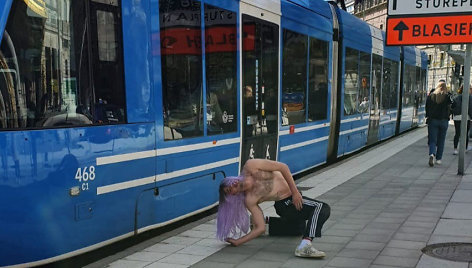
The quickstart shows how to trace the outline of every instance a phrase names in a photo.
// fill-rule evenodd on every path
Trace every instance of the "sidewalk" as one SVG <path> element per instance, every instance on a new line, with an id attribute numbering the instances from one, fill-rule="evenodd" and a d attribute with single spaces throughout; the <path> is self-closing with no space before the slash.
<path id="1" fill-rule="evenodd" d="M 449 128 L 442 165 L 429 168 L 426 141 L 426 128 L 420 128 L 347 160 L 297 181 L 304 195 L 324 201 L 331 205 L 331 217 L 324 225 L 322 238 L 313 240 L 315 247 L 326 252 L 328 257 L 319 260 L 294 257 L 294 250 L 300 241 L 300 237 L 280 237 L 262 236 L 239 247 L 232 247 L 215 240 L 215 221 L 213 216 L 153 239 L 86 267 L 92 268 L 97 267 L 199 267 L 203 268 L 220 267 L 350 267 L 363 268 L 414 267 L 429 268 L 433 267 L 472 268 L 469 263 L 449 261 L 431 257 L 422 253 L 421 249 L 429 244 L 447 242 L 472 242 L 472 169 L 469 165 L 472 159 L 472 153 L 467 153 L 465 159 L 466 175 L 462 177 L 457 175 L 458 156 L 452 155 L 453 128 Z M 265 215 L 275 215 L 271 201 L 262 207 Z"/>

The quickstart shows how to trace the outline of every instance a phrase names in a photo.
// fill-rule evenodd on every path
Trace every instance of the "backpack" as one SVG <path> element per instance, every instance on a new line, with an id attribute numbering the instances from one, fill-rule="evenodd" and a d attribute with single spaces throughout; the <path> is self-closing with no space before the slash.
<path id="1" fill-rule="evenodd" d="M 451 113 L 454 115 L 460 115 L 461 113 L 462 106 L 461 103 L 461 97 L 460 95 L 454 99 L 451 106 Z"/>

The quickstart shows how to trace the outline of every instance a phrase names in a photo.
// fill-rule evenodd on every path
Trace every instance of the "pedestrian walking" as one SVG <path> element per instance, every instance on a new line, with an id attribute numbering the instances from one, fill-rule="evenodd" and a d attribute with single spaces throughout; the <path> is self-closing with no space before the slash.
<path id="1" fill-rule="evenodd" d="M 458 95 L 455 97 L 451 106 L 451 111 L 453 118 L 455 128 L 454 145 L 454 149 L 453 154 L 456 155 L 458 154 L 457 146 L 458 147 L 461 129 L 462 109 L 462 98 L 463 86 L 462 84 L 458 91 Z M 469 150 L 468 146 L 469 142 L 469 138 L 468 134 L 470 130 L 470 127 L 472 115 L 472 87 L 469 87 L 469 93 L 468 114 L 466 138 L 466 150 Z"/>
<path id="2" fill-rule="evenodd" d="M 426 104 L 426 115 L 428 127 L 429 162 L 428 162 L 431 167 L 435 164 L 441 165 L 445 140 L 448 127 L 448 123 L 450 116 L 450 106 L 452 103 L 452 94 L 448 90 L 444 82 L 440 82 L 432 93 L 427 97 Z"/>

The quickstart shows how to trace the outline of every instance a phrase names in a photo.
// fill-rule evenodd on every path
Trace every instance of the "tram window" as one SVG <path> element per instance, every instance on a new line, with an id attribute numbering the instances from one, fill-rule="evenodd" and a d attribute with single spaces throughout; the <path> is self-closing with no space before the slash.
<path id="1" fill-rule="evenodd" d="M 203 135 L 203 101 L 202 76 L 201 35 L 200 2 L 189 0 L 179 0 L 173 1 L 159 0 L 160 22 L 161 52 L 164 127 L 164 140 L 171 140 L 199 136 Z"/>
<path id="2" fill-rule="evenodd" d="M 426 80 L 427 79 L 426 75 L 426 71 L 425 69 L 421 69 L 421 80 L 420 97 L 420 106 L 421 106 L 425 105 L 424 101 L 426 94 L 427 91 L 426 90 L 427 83 Z"/>
<path id="3" fill-rule="evenodd" d="M 371 54 L 366 53 L 364 52 L 360 52 L 359 72 L 359 76 L 361 80 L 358 95 L 358 110 L 360 113 L 364 113 L 368 111 L 369 103 L 368 105 L 369 100 L 370 80 L 370 74 Z"/>
<path id="4" fill-rule="evenodd" d="M 47 4 L 38 5 L 29 1 L 13 1 L 10 14 L 0 47 L 0 129 L 45 128 L 112 123 L 120 123 L 125 121 L 124 103 L 124 86 L 118 77 L 122 77 L 123 69 L 118 50 L 120 46 L 117 38 L 113 40 L 116 51 L 113 64 L 116 72 L 103 70 L 95 63 L 98 47 L 89 47 L 90 43 L 95 44 L 96 38 L 89 39 L 90 30 L 86 26 L 91 3 L 86 1 L 69 1 L 49 0 Z M 121 25 L 120 19 L 115 16 L 120 12 L 120 7 L 114 6 L 111 15 L 114 19 L 112 25 Z M 112 88 L 107 91 L 104 83 Z M 94 72 L 94 79 L 89 75 Z M 109 4 L 99 4 L 103 7 Z M 95 62 L 90 63 L 89 59 Z"/>
<path id="5" fill-rule="evenodd" d="M 405 73 L 404 82 L 403 107 L 409 107 L 413 106 L 414 100 L 414 89 L 416 82 L 416 72 L 415 67 L 410 65 L 406 65 L 405 69 L 406 69 Z"/>
<path id="6" fill-rule="evenodd" d="M 422 84 L 421 75 L 421 69 L 420 67 L 416 67 L 416 81 L 413 94 L 414 94 L 414 103 L 415 107 L 419 108 L 421 101 L 422 87 L 421 82 Z"/>
<path id="7" fill-rule="evenodd" d="M 359 69 L 358 65 L 359 61 L 359 51 L 351 48 L 346 48 L 345 57 L 345 63 L 344 86 L 344 115 L 352 115 L 357 113 L 358 86 L 359 80 L 359 75 L 358 77 Z"/>
<path id="8" fill-rule="evenodd" d="M 399 66 L 399 62 L 393 61 L 391 62 L 390 75 L 390 85 L 391 83 L 390 90 L 390 98 L 389 96 L 390 102 L 390 106 L 388 107 L 392 108 L 390 109 L 397 108 L 398 97 L 398 93 L 399 83 L 398 85 L 399 79 L 399 71 L 398 73 Z"/>
<path id="9" fill-rule="evenodd" d="M 209 5 L 205 5 L 205 46 L 206 68 L 206 75 L 207 131 L 208 135 L 219 134 L 237 131 L 237 54 L 236 23 L 237 17 L 236 13 Z"/>
<path id="10" fill-rule="evenodd" d="M 381 99 L 382 99 L 381 103 L 382 109 L 390 109 L 390 100 L 392 97 L 392 92 L 394 92 L 392 87 L 393 83 L 392 72 L 392 65 L 393 61 L 389 59 L 385 58 L 384 57 L 383 68 L 383 82 L 382 93 L 381 91 L 382 96 Z"/>
<path id="11" fill-rule="evenodd" d="M 113 14 L 114 13 L 97 10 L 96 17 L 97 15 L 97 27 L 98 45 L 98 49 L 99 59 L 102 61 L 116 61 L 116 42 L 114 24 L 115 20 Z"/>
<path id="12" fill-rule="evenodd" d="M 309 100 L 308 109 L 308 121 L 313 121 L 327 119 L 328 91 L 328 42 L 316 39 L 310 37 L 310 49 L 309 72 L 309 89 L 308 102 Z"/>
<path id="13" fill-rule="evenodd" d="M 383 60 L 382 56 L 374 54 L 372 56 L 372 83 L 371 96 L 372 104 L 370 109 L 373 110 L 377 111 L 380 107 L 380 95 L 382 87 L 382 68 Z"/>
<path id="14" fill-rule="evenodd" d="M 283 73 L 282 80 L 282 125 L 290 125 L 302 123 L 306 121 L 306 104 L 307 66 L 308 36 L 292 31 L 284 29 L 283 34 L 283 62 L 282 69 Z"/>

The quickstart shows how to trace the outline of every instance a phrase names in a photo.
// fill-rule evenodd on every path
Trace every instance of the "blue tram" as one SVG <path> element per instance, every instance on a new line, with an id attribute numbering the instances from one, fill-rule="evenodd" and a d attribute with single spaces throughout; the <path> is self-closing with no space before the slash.
<path id="1" fill-rule="evenodd" d="M 244 162 L 251 158 L 264 158 L 283 161 L 296 173 L 318 166 L 414 127 L 423 122 L 427 64 L 426 54 L 413 47 L 385 47 L 384 33 L 339 9 L 336 5 L 319 0 L 93 0 L 3 0 L 0 6 L 0 266 L 34 266 L 68 258 L 173 222 L 216 206 L 218 199 L 218 184 L 224 176 L 237 174 Z"/>

